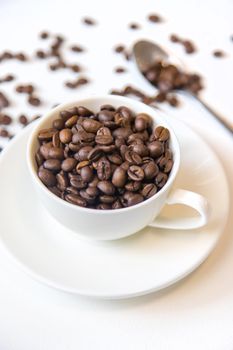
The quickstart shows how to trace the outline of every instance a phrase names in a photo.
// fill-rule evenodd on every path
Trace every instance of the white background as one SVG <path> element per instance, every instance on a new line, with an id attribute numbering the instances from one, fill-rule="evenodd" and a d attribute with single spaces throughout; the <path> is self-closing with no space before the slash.
<path id="1" fill-rule="evenodd" d="M 65 35 L 70 41 L 66 44 L 79 43 L 87 48 L 86 54 L 68 54 L 66 58 L 73 62 L 80 62 L 84 68 L 84 74 L 92 80 L 91 84 L 76 91 L 63 88 L 63 82 L 74 75 L 66 71 L 62 72 L 49 73 L 45 63 L 37 60 L 31 60 L 30 64 L 22 64 L 13 62 L 0 64 L 0 76 L 8 72 L 16 74 L 20 83 L 32 82 L 38 86 L 38 93 L 45 103 L 41 108 L 28 108 L 24 96 L 15 96 L 13 92 L 16 82 L 0 85 L 0 90 L 8 92 L 13 102 L 8 112 L 16 117 L 22 113 L 36 114 L 44 112 L 54 104 L 85 94 L 95 94 L 106 93 L 112 88 L 119 88 L 130 83 L 153 94 L 153 89 L 138 76 L 132 63 L 127 63 L 111 49 L 118 43 L 129 45 L 139 38 L 150 38 L 170 49 L 185 62 L 188 67 L 203 74 L 206 80 L 206 90 L 202 93 L 206 100 L 221 111 L 229 120 L 233 120 L 233 41 L 229 40 L 233 32 L 232 24 L 233 16 L 233 2 L 229 0 L 215 1 L 151 1 L 89 1 L 54 1 L 0 0 L 0 49 L 22 50 L 32 54 L 34 50 L 47 44 L 38 39 L 37 33 L 44 29 Z M 225 232 L 217 248 L 206 262 L 193 274 L 177 285 L 157 294 L 129 301 L 113 302 L 100 302 L 68 295 L 43 286 L 32 280 L 17 268 L 8 257 L 0 246 L 0 350 L 29 350 L 118 349 L 135 350 L 174 349 L 233 350 L 233 246 L 232 231 L 233 219 L 231 215 Z M 184 121 L 203 136 L 216 152 L 222 161 L 229 181 L 231 196 L 233 192 L 232 176 L 233 172 L 232 154 L 233 144 L 232 135 L 226 131 L 199 105 L 190 99 L 184 98 L 180 109 L 164 106 L 172 118 L 177 118 Z M 172 33 L 177 33 L 184 37 L 193 39 L 198 48 L 198 53 L 189 56 L 184 54 L 181 46 L 169 43 L 168 36 Z M 165 20 L 163 24 L 151 24 L 145 19 L 149 12 L 161 13 Z M 85 14 L 98 20 L 98 26 L 92 27 L 83 26 L 80 20 Z M 221 59 L 214 58 L 211 53 L 215 49 L 223 49 L 228 57 Z M 141 24 L 142 29 L 134 32 L 126 27 L 131 20 Z M 128 74 L 118 75 L 114 74 L 112 69 L 117 66 L 125 66 Z M 11 127 L 12 131 L 16 131 L 20 128 L 16 124 Z M 6 142 L 1 140 L 2 145 Z"/>

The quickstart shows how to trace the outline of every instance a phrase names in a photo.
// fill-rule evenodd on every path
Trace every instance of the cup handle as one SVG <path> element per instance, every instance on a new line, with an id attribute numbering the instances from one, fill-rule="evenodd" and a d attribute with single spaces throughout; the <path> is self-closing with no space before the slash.
<path id="1" fill-rule="evenodd" d="M 149 226 L 162 228 L 175 229 L 182 229 L 182 230 L 199 228 L 205 225 L 208 221 L 210 214 L 210 206 L 206 198 L 201 195 L 194 192 L 189 191 L 181 189 L 176 189 L 171 191 L 165 203 L 169 205 L 178 204 L 182 204 L 190 207 L 194 209 L 199 213 L 198 217 L 196 216 L 184 218 L 170 219 L 169 218 L 157 217 Z"/>

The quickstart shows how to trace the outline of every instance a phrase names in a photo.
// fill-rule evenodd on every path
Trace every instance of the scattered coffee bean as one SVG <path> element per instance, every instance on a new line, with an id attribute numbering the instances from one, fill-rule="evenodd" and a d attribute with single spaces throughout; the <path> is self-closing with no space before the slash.
<path id="1" fill-rule="evenodd" d="M 180 42 L 180 38 L 175 34 L 171 34 L 170 37 L 170 41 L 174 43 L 179 43 Z"/>
<path id="2" fill-rule="evenodd" d="M 80 53 L 84 51 L 84 48 L 82 46 L 78 45 L 73 45 L 72 47 L 71 45 L 71 49 L 70 47 L 71 51 L 78 53 Z"/>
<path id="3" fill-rule="evenodd" d="M 30 95 L 34 92 L 34 88 L 35 89 L 33 85 L 29 84 L 25 84 L 27 85 L 17 85 L 16 88 L 16 92 L 20 93 L 24 93 Z"/>
<path id="4" fill-rule="evenodd" d="M 0 111 L 4 108 L 9 106 L 10 104 L 9 100 L 8 99 L 5 94 L 2 93 L 4 92 L 0 92 Z"/>
<path id="5" fill-rule="evenodd" d="M 136 23 L 131 23 L 130 25 L 129 23 L 129 28 L 133 30 L 135 30 L 140 29 L 140 25 Z"/>
<path id="6" fill-rule="evenodd" d="M 7 138 L 11 137 L 10 136 L 9 132 L 8 131 L 8 130 L 1 128 L 0 131 L 0 137 Z"/>
<path id="7" fill-rule="evenodd" d="M 213 52 L 213 56 L 217 57 L 218 58 L 222 58 L 226 56 L 225 52 L 224 52 L 221 50 L 216 50 Z"/>
<path id="8" fill-rule="evenodd" d="M 159 23 L 163 21 L 160 15 L 156 14 L 150 14 L 150 16 L 149 14 L 147 18 L 150 22 L 155 23 Z"/>
<path id="9" fill-rule="evenodd" d="M 40 38 L 43 39 L 47 39 L 49 37 L 49 33 L 46 31 L 44 31 L 40 33 Z"/>
<path id="10" fill-rule="evenodd" d="M 172 153 L 169 147 L 169 141 L 170 135 L 169 130 L 162 126 L 153 127 L 151 117 L 144 113 L 135 114 L 129 109 L 123 106 L 116 108 L 110 105 L 102 105 L 97 113 L 88 109 L 83 106 L 79 106 L 60 112 L 60 118 L 53 120 L 51 128 L 40 130 L 38 137 L 40 146 L 35 155 L 36 162 L 38 166 L 38 175 L 42 182 L 56 195 L 72 204 L 101 210 L 118 209 L 138 204 L 154 195 L 164 186 L 173 167 Z"/>
<path id="11" fill-rule="evenodd" d="M 12 122 L 12 118 L 8 115 L 0 113 L 0 125 L 10 125 Z"/>
<path id="12" fill-rule="evenodd" d="M 120 53 L 124 52 L 125 48 L 125 46 L 123 45 L 117 45 L 114 49 L 114 50 L 116 53 Z"/>
<path id="13" fill-rule="evenodd" d="M 28 99 L 28 103 L 36 107 L 40 105 L 41 105 L 41 101 L 38 97 L 31 95 L 29 95 Z"/>
<path id="14" fill-rule="evenodd" d="M 127 70 L 123 67 L 117 67 L 114 69 L 115 73 L 119 73 L 119 74 L 127 72 L 125 71 Z"/>
<path id="15" fill-rule="evenodd" d="M 24 126 L 26 126 L 28 123 L 28 118 L 24 115 L 20 115 L 18 119 L 19 123 L 23 125 Z"/>
<path id="16" fill-rule="evenodd" d="M 91 26 L 96 25 L 96 21 L 93 19 L 89 17 L 84 17 L 82 21 L 84 24 Z"/>
<path id="17" fill-rule="evenodd" d="M 171 34 L 170 37 L 170 41 L 174 43 L 178 43 L 182 45 L 184 48 L 186 53 L 189 54 L 195 53 L 197 50 L 193 42 L 190 40 L 180 38 L 179 36 L 175 34 Z"/>
<path id="18" fill-rule="evenodd" d="M 11 74 L 8 74 L 4 76 L 5 77 L 0 78 L 0 83 L 9 82 L 10 82 L 16 78 Z"/>
<path id="19" fill-rule="evenodd" d="M 37 58 L 43 59 L 47 58 L 47 56 L 46 52 L 45 52 L 42 50 L 37 50 L 35 54 Z"/>

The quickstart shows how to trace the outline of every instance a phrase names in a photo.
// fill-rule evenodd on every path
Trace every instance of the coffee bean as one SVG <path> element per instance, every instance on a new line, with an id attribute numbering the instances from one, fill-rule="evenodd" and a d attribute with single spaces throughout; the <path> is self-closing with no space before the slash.
<path id="1" fill-rule="evenodd" d="M 44 129 L 39 131 L 38 135 L 38 139 L 41 141 L 50 141 L 55 133 L 57 132 L 57 130 L 53 128 L 48 128 L 50 129 Z"/>
<path id="2" fill-rule="evenodd" d="M 46 143 L 42 145 L 41 144 L 40 150 L 40 154 L 44 157 L 42 158 L 49 159 L 49 149 L 53 147 L 52 142 L 48 142 L 50 143 Z"/>
<path id="3" fill-rule="evenodd" d="M 57 159 L 50 159 L 46 160 L 43 164 L 44 168 L 48 170 L 50 170 L 56 172 L 60 171 L 61 169 L 61 161 Z"/>
<path id="4" fill-rule="evenodd" d="M 4 95 L 1 91 L 0 93 L 0 111 L 4 108 L 9 106 L 10 104 L 9 100 L 8 99 L 5 94 Z"/>
<path id="5" fill-rule="evenodd" d="M 61 144 L 60 142 L 59 131 L 57 131 L 57 132 L 53 134 L 52 140 L 53 146 L 59 148 Z"/>
<path id="6" fill-rule="evenodd" d="M 58 197 L 61 198 L 62 196 L 62 191 L 60 190 L 55 186 L 51 187 L 48 187 L 49 190 Z"/>
<path id="7" fill-rule="evenodd" d="M 95 133 L 99 130 L 102 125 L 101 123 L 95 120 L 91 119 L 85 119 L 83 122 L 83 128 L 88 132 Z"/>
<path id="8" fill-rule="evenodd" d="M 126 72 L 126 69 L 123 67 L 116 67 L 114 70 L 115 73 L 121 74 Z"/>
<path id="9" fill-rule="evenodd" d="M 117 45 L 114 49 L 115 52 L 118 53 L 122 53 L 125 49 L 124 45 Z"/>
<path id="10" fill-rule="evenodd" d="M 214 56 L 218 58 L 222 58 L 222 57 L 226 56 L 224 52 L 221 50 L 215 50 L 213 53 Z"/>
<path id="11" fill-rule="evenodd" d="M 119 154 L 115 153 L 113 154 L 107 155 L 107 157 L 111 163 L 118 165 L 122 164 L 123 161 L 122 160 L 121 156 Z"/>
<path id="12" fill-rule="evenodd" d="M 61 148 L 55 147 L 51 147 L 50 149 L 49 147 L 48 154 L 48 158 L 51 159 L 56 159 L 63 160 L 64 158 L 64 150 Z"/>
<path id="13" fill-rule="evenodd" d="M 40 150 L 36 152 L 35 159 L 38 167 L 39 167 L 43 164 L 44 160 L 44 158 L 40 152 Z"/>
<path id="14" fill-rule="evenodd" d="M 161 156 L 164 151 L 164 147 L 162 143 L 158 141 L 155 141 L 151 143 L 148 146 L 149 152 L 151 157 L 156 158 L 160 156 Z"/>
<path id="15" fill-rule="evenodd" d="M 71 142 L 72 138 L 72 131 L 70 129 L 66 128 L 67 129 L 62 129 L 59 134 L 60 140 L 63 144 L 67 144 L 67 143 Z"/>
<path id="16" fill-rule="evenodd" d="M 165 184 L 167 181 L 168 177 L 165 173 L 159 172 L 157 176 L 156 175 L 155 184 L 160 188 L 162 188 Z"/>
<path id="17" fill-rule="evenodd" d="M 79 173 L 80 173 L 81 169 L 84 167 L 88 166 L 89 165 L 89 161 L 88 160 L 84 160 L 84 161 L 79 162 L 76 167 L 76 172 Z"/>
<path id="18" fill-rule="evenodd" d="M 137 181 L 130 181 L 132 182 L 128 182 L 125 186 L 125 189 L 128 191 L 132 192 L 136 192 L 140 190 L 141 188 L 141 182 Z"/>
<path id="19" fill-rule="evenodd" d="M 71 128 L 75 125 L 76 125 L 78 118 L 78 116 L 76 115 L 74 115 L 71 117 L 67 120 L 66 119 L 65 126 L 67 128 Z"/>
<path id="20" fill-rule="evenodd" d="M 49 37 L 49 33 L 46 31 L 44 31 L 40 33 L 40 38 L 43 39 L 47 39 Z"/>
<path id="21" fill-rule="evenodd" d="M 113 134 L 114 138 L 120 138 L 127 139 L 132 133 L 132 129 L 123 127 L 121 127 L 113 131 Z"/>
<path id="22" fill-rule="evenodd" d="M 78 189 L 82 189 L 86 187 L 87 185 L 87 183 L 82 179 L 81 175 L 72 175 L 70 178 L 70 184 L 74 187 Z"/>
<path id="23" fill-rule="evenodd" d="M 98 161 L 97 170 L 97 175 L 100 180 L 107 180 L 111 177 L 112 173 L 111 166 L 110 162 L 105 158 L 103 158 Z"/>
<path id="24" fill-rule="evenodd" d="M 169 139 L 170 134 L 168 129 L 163 127 L 164 126 L 160 126 L 156 127 L 155 131 L 155 135 L 158 139 L 160 141 L 165 141 Z"/>
<path id="25" fill-rule="evenodd" d="M 154 178 L 158 174 L 159 170 L 158 166 L 156 165 L 154 161 L 151 161 L 143 165 L 144 175 L 145 173 L 145 178 L 146 180 L 150 180 Z"/>
<path id="26" fill-rule="evenodd" d="M 29 122 L 27 117 L 24 115 L 20 115 L 18 119 L 19 123 L 24 126 L 26 126 L 28 123 Z"/>
<path id="27" fill-rule="evenodd" d="M 95 139 L 95 142 L 100 145 L 110 145 L 113 141 L 113 137 L 112 137 L 110 129 L 109 129 L 106 127 L 101 127 L 97 132 Z"/>
<path id="28" fill-rule="evenodd" d="M 114 202 L 116 198 L 116 197 L 108 195 L 101 195 L 99 198 L 99 199 L 101 203 L 110 204 Z"/>
<path id="29" fill-rule="evenodd" d="M 83 18 L 83 23 L 87 25 L 92 26 L 96 24 L 96 21 L 93 19 L 88 17 L 84 17 L 86 18 Z"/>
<path id="30" fill-rule="evenodd" d="M 9 115 L 3 114 L 0 113 L 0 125 L 10 125 L 12 123 L 12 119 Z"/>
<path id="31" fill-rule="evenodd" d="M 63 161 L 61 165 L 62 170 L 66 172 L 70 172 L 71 171 L 75 168 L 77 164 L 77 160 L 73 158 L 67 158 L 64 160 Z"/>
<path id="32" fill-rule="evenodd" d="M 89 182 L 93 179 L 94 173 L 93 175 L 93 171 L 89 166 L 85 166 L 81 168 L 80 172 L 81 178 L 82 176 L 83 181 L 88 183 Z"/>
<path id="33" fill-rule="evenodd" d="M 162 157 L 158 163 L 159 167 L 161 170 L 162 171 L 165 173 L 169 173 L 171 170 L 173 166 L 173 161 L 170 159 L 165 158 L 167 157 Z"/>
<path id="34" fill-rule="evenodd" d="M 126 161 L 128 161 L 130 165 L 134 164 L 138 165 L 141 164 L 142 160 L 142 157 L 141 159 L 140 155 L 133 151 L 129 150 L 126 151 L 124 156 Z"/>
<path id="35" fill-rule="evenodd" d="M 50 171 L 46 169 L 39 169 L 38 175 L 40 179 L 46 186 L 51 187 L 56 185 L 56 178 L 54 174 Z"/>
<path id="36" fill-rule="evenodd" d="M 34 106 L 39 106 L 41 103 L 40 99 L 38 97 L 31 95 L 29 95 L 28 99 L 28 103 Z"/>
<path id="37" fill-rule="evenodd" d="M 143 189 L 142 189 L 141 193 L 145 199 L 151 198 L 153 195 L 157 193 L 157 188 L 155 184 L 151 183 L 144 185 Z"/>
<path id="38" fill-rule="evenodd" d="M 138 144 L 132 144 L 134 145 L 130 146 L 130 149 L 132 149 L 132 151 L 136 153 L 140 156 L 143 157 L 148 155 L 149 153 L 149 149 L 148 151 L 149 146 L 147 147 L 142 143 L 143 144 L 139 143 L 141 144 L 136 143 Z"/>
<path id="39" fill-rule="evenodd" d="M 72 47 L 71 45 L 71 49 L 70 47 L 71 51 L 78 53 L 80 53 L 84 51 L 84 48 L 82 46 L 78 45 L 73 45 Z"/>
<path id="40" fill-rule="evenodd" d="M 79 196 L 75 194 L 70 193 L 65 196 L 65 200 L 70 203 L 73 204 L 83 207 L 86 207 L 87 205 L 86 200 L 80 196 Z"/>
<path id="41" fill-rule="evenodd" d="M 103 193 L 107 195 L 113 195 L 115 192 L 115 188 L 111 182 L 109 181 L 107 181 L 103 180 L 105 181 L 101 181 L 97 184 L 97 188 Z"/>
<path id="42" fill-rule="evenodd" d="M 53 128 L 60 130 L 64 128 L 64 121 L 61 119 L 55 119 L 53 122 Z"/>
<path id="43" fill-rule="evenodd" d="M 180 42 L 180 38 L 175 34 L 171 34 L 170 37 L 170 41 L 174 43 L 176 43 Z"/>
<path id="44" fill-rule="evenodd" d="M 158 23 L 162 22 L 162 20 L 161 16 L 160 16 L 157 14 L 152 14 L 148 15 L 148 20 L 153 23 Z"/>
<path id="45" fill-rule="evenodd" d="M 86 108 L 82 106 L 79 106 L 77 109 L 77 114 L 83 117 L 88 117 L 94 114 L 93 112 Z"/>
<path id="46" fill-rule="evenodd" d="M 103 210 L 108 210 L 112 209 L 111 205 L 106 203 L 101 203 L 97 205 L 96 209 Z"/>
<path id="47" fill-rule="evenodd" d="M 128 170 L 127 172 L 129 177 L 131 177 L 129 178 L 135 181 L 142 181 L 144 178 L 144 173 L 143 169 L 136 165 L 131 165 Z"/>

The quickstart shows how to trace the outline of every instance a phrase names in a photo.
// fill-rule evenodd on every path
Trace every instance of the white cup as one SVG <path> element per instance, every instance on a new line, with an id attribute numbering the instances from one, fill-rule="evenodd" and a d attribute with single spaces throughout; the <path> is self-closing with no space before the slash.
<path id="1" fill-rule="evenodd" d="M 207 200 L 202 196 L 193 192 L 181 189 L 172 190 L 172 187 L 176 178 L 180 165 L 180 149 L 178 141 L 172 129 L 164 119 L 160 112 L 140 102 L 125 97 L 117 96 L 107 95 L 105 96 L 95 96 L 87 98 L 78 99 L 74 102 L 61 105 L 51 110 L 40 119 L 35 126 L 30 136 L 27 147 L 27 163 L 34 186 L 38 197 L 51 215 L 58 221 L 66 227 L 74 231 L 78 234 L 86 238 L 96 240 L 113 240 L 129 236 L 149 225 L 149 226 L 173 229 L 192 229 L 201 227 L 207 223 L 209 215 L 209 206 Z M 115 108 L 123 105 L 131 109 L 136 113 L 147 113 L 152 117 L 155 125 L 162 125 L 169 129 L 170 133 L 170 146 L 172 150 L 174 158 L 174 164 L 167 182 L 163 188 L 152 197 L 134 206 L 121 209 L 109 210 L 99 210 L 80 207 L 69 203 L 50 192 L 37 176 L 37 166 L 35 160 L 35 154 L 38 149 L 39 145 L 37 138 L 38 130 L 51 127 L 53 120 L 59 117 L 59 113 L 63 110 L 68 109 L 74 106 L 82 105 L 96 112 L 102 104 L 112 104 Z M 173 219 L 163 219 L 158 217 L 158 215 L 165 204 L 181 204 L 189 206 L 193 208 L 198 212 L 198 216 Z"/>

